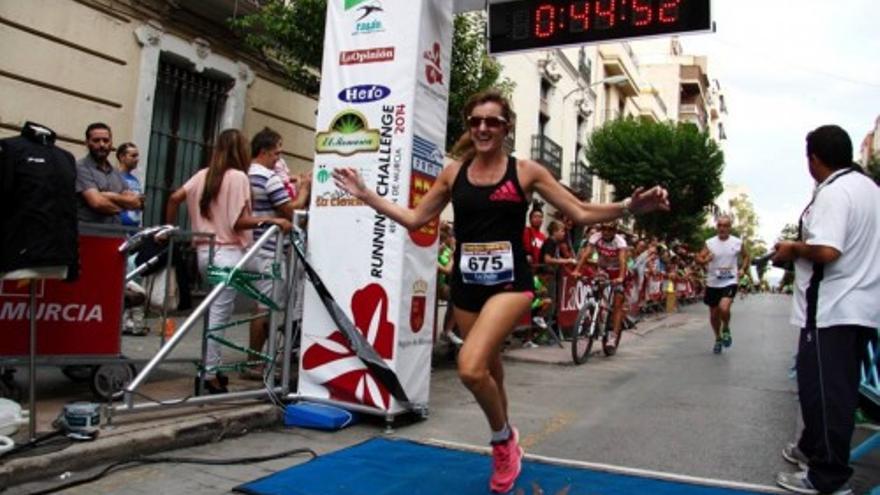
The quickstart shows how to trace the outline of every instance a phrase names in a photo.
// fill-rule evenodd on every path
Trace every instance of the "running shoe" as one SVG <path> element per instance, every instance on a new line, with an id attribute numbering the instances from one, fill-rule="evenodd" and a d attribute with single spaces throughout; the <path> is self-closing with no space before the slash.
<path id="1" fill-rule="evenodd" d="M 548 325 L 545 319 L 541 316 L 536 316 L 532 318 L 532 322 L 539 328 L 544 330 L 548 330 Z"/>
<path id="2" fill-rule="evenodd" d="M 809 460 L 805 454 L 797 447 L 797 444 L 792 442 L 787 444 L 782 451 L 782 457 L 788 462 L 797 466 L 806 472 Z"/>
<path id="3" fill-rule="evenodd" d="M 776 483 L 789 491 L 806 495 L 817 495 L 821 493 L 816 489 L 808 479 L 806 470 L 794 473 L 781 472 L 777 474 Z M 845 485 L 836 490 L 825 495 L 852 495 L 853 491 L 849 486 Z"/>
<path id="4" fill-rule="evenodd" d="M 539 346 L 538 344 L 532 341 L 525 341 L 522 346 L 524 348 L 529 349 L 538 348 Z"/>
<path id="5" fill-rule="evenodd" d="M 523 449 L 519 446 L 518 441 L 519 437 L 517 429 L 511 426 L 511 434 L 508 440 L 492 446 L 493 471 L 490 480 L 490 491 L 497 493 L 507 493 L 513 488 L 522 468 Z"/>
<path id="6" fill-rule="evenodd" d="M 717 339 L 715 342 L 713 349 L 713 353 L 716 354 L 721 354 L 722 352 L 722 348 L 723 344 L 721 339 Z"/>
<path id="7" fill-rule="evenodd" d="M 722 340 L 724 347 L 730 347 L 732 344 L 732 339 L 731 332 L 729 327 L 722 329 Z"/>

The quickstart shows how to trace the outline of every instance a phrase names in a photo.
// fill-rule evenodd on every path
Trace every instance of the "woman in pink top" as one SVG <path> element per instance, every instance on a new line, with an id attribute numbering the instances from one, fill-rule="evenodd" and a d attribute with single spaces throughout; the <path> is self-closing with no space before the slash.
<path id="1" fill-rule="evenodd" d="M 252 217 L 250 202 L 250 183 L 246 172 L 250 162 L 248 151 L 249 145 L 241 132 L 235 129 L 226 129 L 218 136 L 208 166 L 200 170 L 170 196 L 166 209 L 166 222 L 172 224 L 176 222 L 179 205 L 185 201 L 193 231 L 214 234 L 216 243 L 213 264 L 220 267 L 234 267 L 240 260 L 253 239 L 250 230 L 262 223 L 272 223 L 289 232 L 290 222 L 281 218 Z M 210 370 L 221 364 L 221 346 L 213 340 L 208 340 L 205 366 L 209 370 L 205 375 L 205 386 L 210 393 L 226 393 L 226 378 Z M 232 313 L 236 292 L 232 287 L 226 287 L 209 308 L 209 328 L 215 328 L 228 322 Z M 204 276 L 209 262 L 209 243 L 196 241 L 199 267 Z M 222 337 L 223 330 L 216 332 Z"/>

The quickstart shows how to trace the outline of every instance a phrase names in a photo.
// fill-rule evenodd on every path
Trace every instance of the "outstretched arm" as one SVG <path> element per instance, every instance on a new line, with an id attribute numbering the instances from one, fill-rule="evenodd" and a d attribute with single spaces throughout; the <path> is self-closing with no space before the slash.
<path id="1" fill-rule="evenodd" d="M 353 168 L 339 168 L 333 171 L 333 176 L 336 186 L 362 201 L 375 210 L 410 230 L 418 229 L 439 215 L 451 198 L 451 185 L 459 167 L 455 163 L 444 168 L 437 180 L 417 205 L 411 209 L 392 202 L 380 196 L 374 191 L 367 187 L 358 171 Z"/>
<path id="2" fill-rule="evenodd" d="M 658 210 L 669 210 L 668 193 L 664 188 L 657 186 L 649 189 L 637 188 L 630 198 L 620 202 L 603 204 L 585 203 L 579 200 L 559 183 L 546 168 L 535 162 L 529 160 L 524 162 L 521 170 L 527 190 L 535 190 L 544 198 L 579 224 L 591 224 L 614 220 L 622 217 L 628 212 L 640 214 Z"/>

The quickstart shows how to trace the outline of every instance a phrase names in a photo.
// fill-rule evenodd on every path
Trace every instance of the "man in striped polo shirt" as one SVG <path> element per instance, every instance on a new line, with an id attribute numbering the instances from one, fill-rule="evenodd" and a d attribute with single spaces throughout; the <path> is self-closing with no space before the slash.
<path id="1" fill-rule="evenodd" d="M 280 156 L 282 148 L 282 139 L 279 133 L 267 127 L 255 135 L 251 141 L 252 162 L 248 171 L 251 188 L 252 213 L 254 217 L 281 218 L 290 221 L 296 208 L 302 207 L 301 202 L 305 194 L 300 193 L 300 201 L 296 202 L 290 197 L 281 178 L 273 169 Z M 270 272 L 275 255 L 276 238 L 267 241 L 253 258 L 250 266 L 251 270 L 265 273 Z M 263 317 L 252 321 L 250 325 L 249 348 L 261 351 L 268 337 L 268 317 Z M 283 299 L 282 287 L 284 282 L 278 281 L 273 286 L 273 280 L 260 280 L 253 283 L 260 292 L 277 302 Z M 253 232 L 253 237 L 256 242 L 272 224 L 268 223 L 259 223 Z M 262 379 L 262 366 L 252 372 L 244 375 L 249 378 Z M 268 308 L 263 304 L 257 303 L 256 312 L 265 312 Z M 278 260 L 282 262 L 281 273 L 286 273 L 282 260 Z M 284 231 L 290 231 L 289 223 Z"/>

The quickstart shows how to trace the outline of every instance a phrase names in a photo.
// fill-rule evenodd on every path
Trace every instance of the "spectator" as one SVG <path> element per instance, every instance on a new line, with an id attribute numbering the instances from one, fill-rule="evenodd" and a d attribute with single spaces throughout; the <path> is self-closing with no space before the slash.
<path id="1" fill-rule="evenodd" d="M 196 240 L 197 257 L 200 270 L 206 275 L 209 262 L 218 267 L 231 268 L 238 264 L 252 240 L 251 229 L 267 222 L 289 229 L 289 223 L 274 218 L 266 219 L 252 216 L 250 202 L 250 183 L 245 172 L 248 162 L 248 144 L 241 132 L 235 129 L 226 129 L 218 136 L 207 167 L 200 170 L 170 196 L 166 210 L 166 223 L 175 223 L 179 206 L 185 200 L 193 231 L 213 234 L 216 247 L 213 260 L 209 260 L 210 243 L 204 240 Z M 228 379 L 216 370 L 222 361 L 221 344 L 209 338 L 205 360 L 205 387 L 209 393 L 226 393 Z M 231 287 L 224 287 L 209 309 L 209 329 L 215 329 L 229 322 L 237 292 Z M 224 330 L 214 330 L 215 335 L 223 335 Z M 198 376 L 196 382 L 198 388 L 199 381 Z"/>
<path id="2" fill-rule="evenodd" d="M 801 328 L 796 362 L 798 393 L 804 426 L 798 442 L 787 445 L 782 451 L 784 459 L 804 469 L 796 473 L 779 472 L 776 483 L 789 490 L 802 494 L 827 493 L 841 495 L 853 493 L 847 484 L 853 472 L 849 465 L 850 447 L 859 392 L 860 365 L 867 352 L 867 343 L 873 339 L 880 324 L 880 305 L 876 302 L 880 289 L 880 208 L 880 193 L 875 183 L 852 164 L 852 144 L 846 132 L 838 126 L 829 125 L 817 128 L 806 136 L 806 150 L 809 172 L 818 185 L 810 202 L 801 215 L 797 240 L 777 242 L 773 263 L 795 261 L 794 295 L 791 322 Z"/>
<path id="3" fill-rule="evenodd" d="M 253 216 L 262 220 L 274 219 L 284 224 L 284 230 L 289 230 L 294 210 L 301 207 L 305 194 L 300 195 L 299 201 L 293 201 L 284 185 L 284 180 L 273 170 L 280 158 L 283 143 L 280 134 L 267 127 L 254 135 L 251 141 L 251 163 L 248 170 L 248 176 L 250 184 Z M 261 273 L 270 273 L 275 260 L 276 238 L 268 240 L 252 258 L 249 268 L 253 271 Z M 261 352 L 268 337 L 269 316 L 262 316 L 251 321 L 249 335 L 249 348 L 257 352 Z M 253 283 L 255 288 L 265 296 L 277 303 L 284 298 L 281 281 L 273 280 L 258 280 Z M 260 365 L 244 373 L 244 377 L 262 380 L 264 367 Z M 254 240 L 260 239 L 270 224 L 266 222 L 260 222 L 253 232 Z M 257 301 L 255 313 L 269 311 L 268 305 Z M 281 262 L 280 273 L 286 273 L 286 265 Z M 259 360 L 258 354 L 251 354 L 250 361 Z M 284 238 L 284 250 L 290 247 Z"/>
<path id="4" fill-rule="evenodd" d="M 438 292 L 438 301 L 442 300 L 447 302 L 446 310 L 443 322 L 442 333 L 453 346 L 460 346 L 463 342 L 453 330 L 455 326 L 451 304 L 451 288 L 448 282 L 453 273 L 454 263 L 455 239 L 451 225 L 444 221 L 441 225 L 439 232 L 440 242 L 440 247 L 438 251 L 438 280 L 437 284 Z"/>
<path id="5" fill-rule="evenodd" d="M 121 173 L 109 163 L 108 157 L 112 147 L 112 130 L 104 123 L 92 123 L 86 128 L 85 137 L 88 154 L 77 161 L 76 192 L 78 196 L 78 221 L 83 222 L 109 224 L 120 224 L 119 214 L 124 210 L 140 210 L 143 206 L 142 196 L 130 191 Z"/>
<path id="6" fill-rule="evenodd" d="M 531 211 L 529 215 L 529 225 L 524 229 L 523 240 L 527 258 L 530 264 L 535 268 L 541 263 L 541 249 L 547 237 L 541 231 L 544 218 L 544 213 L 537 203 L 534 203 Z"/>
<path id="7" fill-rule="evenodd" d="M 555 275 L 557 268 L 561 266 L 573 266 L 577 261 L 572 257 L 563 257 L 561 251 L 561 247 L 565 242 L 565 234 L 564 225 L 558 221 L 551 221 L 548 227 L 548 234 L 546 239 L 542 246 L 540 260 L 544 267 L 543 274 L 551 274 Z"/>
<path id="8" fill-rule="evenodd" d="M 117 149 L 116 154 L 119 171 L 129 190 L 143 198 L 143 191 L 140 181 L 132 172 L 137 168 L 139 161 L 139 151 L 136 145 L 130 142 L 122 143 Z M 137 228 L 141 226 L 142 218 L 142 208 L 135 209 L 126 209 L 120 212 L 119 216 L 122 226 Z"/>

